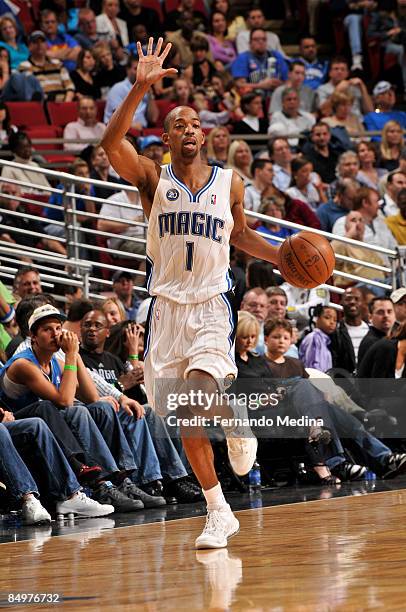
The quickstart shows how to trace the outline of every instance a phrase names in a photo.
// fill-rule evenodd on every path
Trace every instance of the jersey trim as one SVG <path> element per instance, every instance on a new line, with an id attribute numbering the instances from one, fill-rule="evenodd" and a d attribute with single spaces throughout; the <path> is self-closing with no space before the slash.
<path id="1" fill-rule="evenodd" d="M 144 362 L 149 351 L 151 339 L 151 325 L 153 313 L 154 306 L 157 298 L 154 296 L 151 301 L 150 306 L 148 312 L 147 319 L 145 327 L 145 345 L 143 358 Z"/>
<path id="2" fill-rule="evenodd" d="M 146 284 L 146 288 L 149 294 L 153 273 L 153 270 L 154 266 L 153 262 L 150 257 L 146 254 L 146 280 L 147 278 Z"/>
<path id="3" fill-rule="evenodd" d="M 168 173 L 171 178 L 189 197 L 189 201 L 194 202 L 198 202 L 200 197 L 204 192 L 208 190 L 213 183 L 217 175 L 218 170 L 218 166 L 213 166 L 210 176 L 207 183 L 194 195 L 187 186 L 175 175 L 171 164 L 168 164 L 167 169 Z"/>
<path id="4" fill-rule="evenodd" d="M 226 293 L 221 293 L 220 296 L 227 308 L 228 314 L 229 315 L 230 331 L 228 338 L 229 345 L 230 349 L 228 354 L 235 364 L 235 358 L 233 352 L 233 346 L 234 346 L 238 316 L 230 300 L 230 295 L 231 291 Z"/>

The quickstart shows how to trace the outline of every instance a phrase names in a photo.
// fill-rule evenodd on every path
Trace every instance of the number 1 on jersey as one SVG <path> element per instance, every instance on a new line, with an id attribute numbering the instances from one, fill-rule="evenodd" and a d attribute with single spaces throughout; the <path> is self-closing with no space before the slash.
<path id="1" fill-rule="evenodd" d="M 188 271 L 192 271 L 193 266 L 194 248 L 194 242 L 186 242 L 186 270 Z"/>

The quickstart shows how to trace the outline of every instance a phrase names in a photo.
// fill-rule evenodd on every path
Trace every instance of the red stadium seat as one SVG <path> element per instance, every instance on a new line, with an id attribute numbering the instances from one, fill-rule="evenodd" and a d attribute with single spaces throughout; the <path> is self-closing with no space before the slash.
<path id="1" fill-rule="evenodd" d="M 105 110 L 106 101 L 104 100 L 98 100 L 96 101 L 97 109 L 97 120 L 101 122 L 103 122 L 104 118 L 104 108 Z"/>
<path id="2" fill-rule="evenodd" d="M 40 0 L 32 0 L 29 2 L 26 0 L 13 0 L 13 4 L 15 4 L 19 9 L 18 17 L 24 27 L 24 32 L 26 35 L 30 34 L 33 30 L 37 29 L 37 24 L 39 17 L 39 12 Z"/>
<path id="3" fill-rule="evenodd" d="M 155 136 L 161 137 L 162 133 L 162 128 L 158 128 L 154 127 L 156 128 L 143 128 L 142 132 L 142 136 L 157 135 Z"/>
<path id="4" fill-rule="evenodd" d="M 169 100 L 163 99 L 161 100 L 156 100 L 157 108 L 158 106 L 159 114 L 158 119 L 156 123 L 156 127 L 162 127 L 167 114 L 178 105 L 174 102 Z"/>
<path id="5" fill-rule="evenodd" d="M 47 139 L 62 138 L 62 128 L 48 125 L 49 126 L 41 126 L 31 127 L 27 129 L 28 136 L 32 139 Z M 74 161 L 75 157 L 74 155 L 67 153 L 62 155 L 56 154 L 42 154 L 48 163 L 58 163 L 59 168 L 66 168 Z M 34 143 L 33 148 L 38 151 L 45 150 L 50 150 L 54 149 L 59 150 L 63 149 L 63 143 Z"/>
<path id="6" fill-rule="evenodd" d="M 10 115 L 10 123 L 24 129 L 30 126 L 44 126 L 48 125 L 47 117 L 46 116 L 42 102 L 5 102 Z"/>
<path id="7" fill-rule="evenodd" d="M 54 126 L 65 127 L 67 123 L 77 120 L 78 116 L 78 106 L 76 102 L 47 102 L 47 108 L 51 125 Z"/>

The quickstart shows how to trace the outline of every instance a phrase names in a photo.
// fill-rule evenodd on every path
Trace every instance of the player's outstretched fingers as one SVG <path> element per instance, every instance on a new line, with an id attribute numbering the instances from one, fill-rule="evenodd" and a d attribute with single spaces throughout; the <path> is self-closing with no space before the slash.
<path id="1" fill-rule="evenodd" d="M 137 44 L 137 50 L 139 58 L 140 58 L 144 57 L 144 54 L 143 54 L 141 42 L 137 41 L 136 46 Z"/>
<path id="2" fill-rule="evenodd" d="M 168 42 L 170 43 L 167 43 L 160 57 L 161 63 L 165 60 L 172 46 L 172 43 Z"/>
<path id="3" fill-rule="evenodd" d="M 153 45 L 153 37 L 150 37 L 148 41 L 147 54 L 148 55 L 152 55 Z"/>
<path id="4" fill-rule="evenodd" d="M 161 50 L 163 42 L 163 38 L 161 37 L 159 37 L 154 53 L 155 56 L 159 56 L 159 54 Z"/>

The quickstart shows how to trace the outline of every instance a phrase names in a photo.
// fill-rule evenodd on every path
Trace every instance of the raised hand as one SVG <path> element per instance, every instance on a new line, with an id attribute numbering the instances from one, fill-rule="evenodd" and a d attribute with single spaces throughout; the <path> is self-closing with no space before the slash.
<path id="1" fill-rule="evenodd" d="M 152 85 L 166 76 L 175 76 L 178 72 L 175 68 L 163 69 L 162 65 L 168 54 L 172 45 L 169 42 L 161 53 L 163 38 L 159 38 L 154 52 L 152 51 L 153 47 L 153 39 L 151 36 L 148 42 L 147 55 L 144 55 L 142 50 L 141 43 L 137 41 L 137 48 L 139 59 L 137 70 L 136 81 L 137 85 Z"/>

